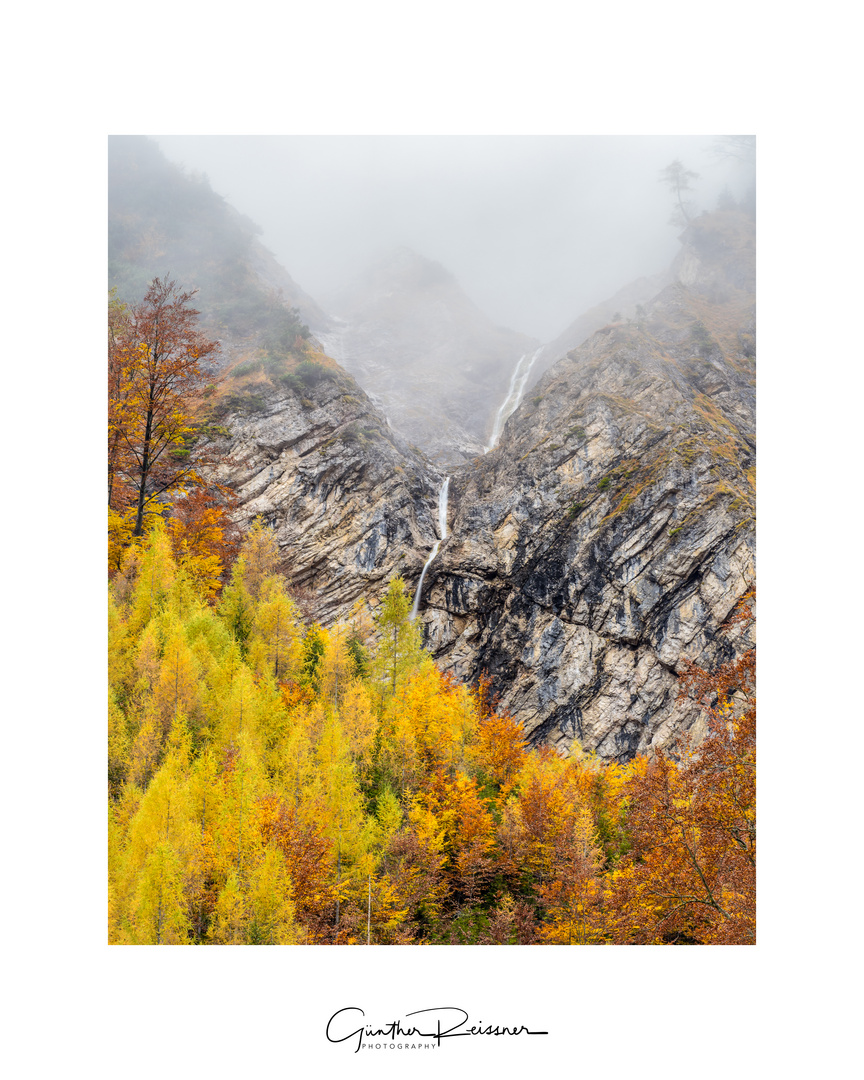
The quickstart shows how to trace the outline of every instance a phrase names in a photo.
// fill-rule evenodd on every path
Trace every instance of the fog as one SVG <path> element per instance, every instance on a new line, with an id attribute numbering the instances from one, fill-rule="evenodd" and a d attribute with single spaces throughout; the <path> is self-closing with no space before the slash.
<path id="1" fill-rule="evenodd" d="M 326 309 L 328 296 L 375 260 L 397 246 L 406 246 L 445 265 L 469 296 L 494 322 L 548 342 L 578 315 L 636 277 L 664 270 L 678 249 L 679 229 L 668 223 L 674 207 L 669 189 L 659 181 L 659 173 L 676 157 L 699 176 L 690 195 L 698 210 L 712 209 L 725 185 L 739 199 L 752 181 L 752 170 L 728 158 L 720 160 L 710 151 L 718 136 L 292 136 L 152 135 L 170 160 L 207 176 L 215 190 L 262 228 L 262 239 L 298 284 Z"/>

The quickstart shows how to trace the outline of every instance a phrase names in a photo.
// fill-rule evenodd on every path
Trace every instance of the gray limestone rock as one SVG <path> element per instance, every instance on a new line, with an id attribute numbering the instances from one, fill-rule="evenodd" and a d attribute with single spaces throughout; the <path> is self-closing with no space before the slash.
<path id="1" fill-rule="evenodd" d="M 347 615 L 358 600 L 377 600 L 392 575 L 419 576 L 427 551 L 436 538 L 437 490 L 441 479 L 422 457 L 396 437 L 386 420 L 349 375 L 335 369 L 327 379 L 302 390 L 272 387 L 263 392 L 263 406 L 253 413 L 231 412 L 223 420 L 231 434 L 216 447 L 227 462 L 217 470 L 217 478 L 235 491 L 240 505 L 238 522 L 246 527 L 258 516 L 272 526 L 283 556 L 282 570 L 292 587 L 311 595 L 316 617 L 328 624 Z"/>

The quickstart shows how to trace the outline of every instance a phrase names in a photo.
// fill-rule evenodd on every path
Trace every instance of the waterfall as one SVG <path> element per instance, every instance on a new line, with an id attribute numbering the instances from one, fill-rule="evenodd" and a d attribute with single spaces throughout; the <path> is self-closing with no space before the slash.
<path id="1" fill-rule="evenodd" d="M 440 538 L 436 541 L 432 548 L 431 553 L 423 568 L 410 615 L 410 620 L 414 621 L 418 613 L 423 584 L 428 568 L 436 556 L 441 543 L 447 536 L 447 507 L 450 476 L 445 479 L 439 492 L 438 511 L 438 518 Z"/>
<path id="2" fill-rule="evenodd" d="M 483 453 L 487 453 L 495 448 L 502 433 L 504 425 L 511 414 L 516 410 L 522 399 L 530 372 L 543 347 L 543 345 L 532 354 L 524 354 L 518 361 L 511 378 L 507 396 L 498 411 L 489 442 Z"/>
<path id="3" fill-rule="evenodd" d="M 497 412 L 489 444 L 485 447 L 484 454 L 494 449 L 500 437 L 506 421 L 520 404 L 533 366 L 544 347 L 540 346 L 534 353 L 521 355 L 512 374 L 506 398 Z M 447 508 L 450 479 L 449 475 L 444 481 L 439 492 L 438 517 L 440 537 L 434 544 L 422 571 L 415 595 L 410 615 L 412 622 L 416 619 L 419 609 L 425 577 L 429 567 L 437 555 L 441 543 L 447 536 Z"/>

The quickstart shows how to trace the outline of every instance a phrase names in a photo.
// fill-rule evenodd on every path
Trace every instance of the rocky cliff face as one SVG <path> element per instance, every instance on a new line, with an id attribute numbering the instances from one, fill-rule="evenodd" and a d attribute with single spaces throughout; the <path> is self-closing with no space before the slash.
<path id="1" fill-rule="evenodd" d="M 493 325 L 462 292 L 455 280 L 442 266 L 402 248 L 380 262 L 340 294 L 332 298 L 328 306 L 337 318 L 333 329 L 316 334 L 327 352 L 356 378 L 385 411 L 393 427 L 447 472 L 482 452 L 491 432 L 496 409 L 505 395 L 514 367 L 522 354 L 535 351 L 540 343 L 523 335 Z"/>
<path id="2" fill-rule="evenodd" d="M 427 643 L 443 668 L 468 681 L 487 670 L 502 701 L 523 724 L 533 741 L 567 748 L 576 743 L 606 758 L 625 759 L 696 723 L 698 710 L 677 700 L 678 672 L 686 658 L 710 667 L 744 647 L 739 630 L 724 623 L 754 580 L 755 331 L 753 222 L 743 214 L 731 211 L 697 220 L 686 233 L 672 280 L 635 320 L 607 325 L 545 374 L 507 424 L 498 450 L 455 474 L 450 485 L 449 534 L 426 578 L 423 613 Z"/>
<path id="3" fill-rule="evenodd" d="M 228 462 L 219 469 L 219 479 L 234 489 L 240 501 L 239 522 L 246 527 L 259 515 L 272 527 L 283 555 L 282 570 L 294 589 L 308 597 L 314 617 L 328 624 L 347 616 L 358 599 L 378 600 L 392 576 L 419 577 L 426 553 L 436 538 L 436 498 L 440 478 L 417 453 L 396 437 L 383 416 L 351 377 L 334 366 L 310 385 L 299 388 L 267 382 L 261 384 L 249 408 L 235 401 L 221 420 L 232 434 L 217 445 Z"/>

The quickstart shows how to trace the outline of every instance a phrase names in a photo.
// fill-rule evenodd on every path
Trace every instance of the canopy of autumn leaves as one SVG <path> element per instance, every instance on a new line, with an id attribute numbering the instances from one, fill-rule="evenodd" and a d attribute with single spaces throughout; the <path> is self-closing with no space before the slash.
<path id="1" fill-rule="evenodd" d="M 349 621 L 329 629 L 305 624 L 277 571 L 278 553 L 269 530 L 257 523 L 240 546 L 223 587 L 226 566 L 236 551 L 207 532 L 222 528 L 189 506 L 196 524 L 154 521 L 142 542 L 122 552 L 110 589 L 109 826 L 110 941 L 121 943 L 198 944 L 581 944 L 748 943 L 754 941 L 755 843 L 753 655 L 710 676 L 691 668 L 683 689 L 705 705 L 709 731 L 699 746 L 680 745 L 622 765 L 526 748 L 519 725 L 490 700 L 488 682 L 470 689 L 441 674 L 421 647 L 402 582 L 394 578 L 373 615 L 359 607 Z"/>

